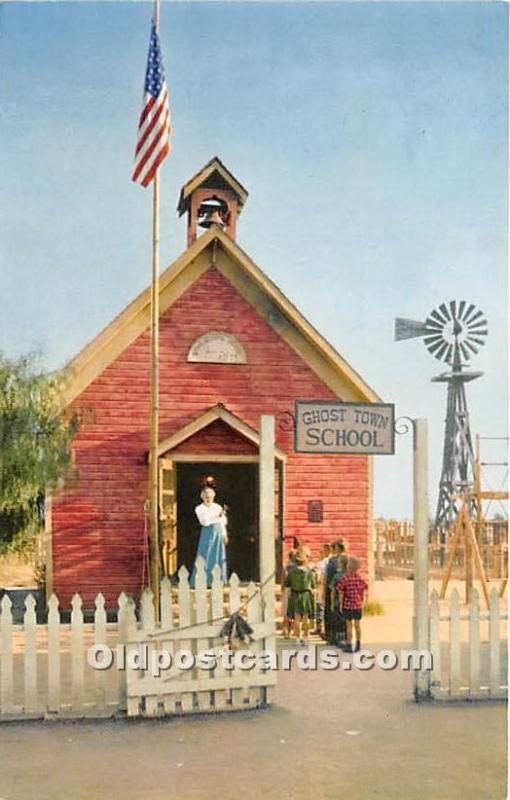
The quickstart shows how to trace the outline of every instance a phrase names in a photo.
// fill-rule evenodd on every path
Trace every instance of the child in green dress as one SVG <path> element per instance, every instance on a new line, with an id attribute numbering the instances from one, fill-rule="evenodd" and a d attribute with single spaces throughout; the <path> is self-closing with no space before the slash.
<path id="1" fill-rule="evenodd" d="M 287 607 L 287 618 L 294 620 L 294 636 L 299 639 L 301 643 L 306 643 L 308 639 L 309 623 L 313 618 L 314 608 L 313 599 L 314 577 L 313 572 L 309 569 L 307 555 L 301 551 L 297 551 L 294 556 L 295 568 L 286 575 L 284 586 L 290 589 Z"/>
<path id="2" fill-rule="evenodd" d="M 285 567 L 285 572 L 282 593 L 282 609 L 283 625 L 282 623 L 284 638 L 286 639 L 290 638 L 290 633 L 293 626 L 293 620 L 288 615 L 288 602 L 290 593 L 290 589 L 287 587 L 286 578 L 289 573 L 296 569 L 295 556 L 295 550 L 291 550 L 288 555 L 288 561 Z"/>

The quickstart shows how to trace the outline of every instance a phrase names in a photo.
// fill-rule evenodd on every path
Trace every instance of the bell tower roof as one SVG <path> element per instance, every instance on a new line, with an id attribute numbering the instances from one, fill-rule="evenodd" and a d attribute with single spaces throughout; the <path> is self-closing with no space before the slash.
<path id="1" fill-rule="evenodd" d="M 180 217 L 186 212 L 188 217 L 187 230 L 188 247 L 196 240 L 200 228 L 207 229 L 214 225 L 218 226 L 228 234 L 231 238 L 235 240 L 237 218 L 241 212 L 248 195 L 247 191 L 224 165 L 218 157 L 214 157 L 192 178 L 182 187 L 177 209 Z"/>
<path id="2" fill-rule="evenodd" d="M 189 211 L 191 195 L 199 188 L 215 190 L 215 189 L 230 191 L 236 197 L 238 207 L 237 212 L 239 215 L 248 196 L 248 192 L 242 185 L 225 166 L 216 155 L 196 174 L 182 187 L 177 208 L 180 217 L 187 211 Z"/>

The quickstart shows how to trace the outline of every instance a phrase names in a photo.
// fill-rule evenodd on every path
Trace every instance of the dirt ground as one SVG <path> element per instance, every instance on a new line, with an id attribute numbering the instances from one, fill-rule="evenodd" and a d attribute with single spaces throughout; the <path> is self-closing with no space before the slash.
<path id="1" fill-rule="evenodd" d="M 502 703 L 416 704 L 412 701 L 412 673 L 397 671 L 304 671 L 279 672 L 276 702 L 272 709 L 214 716 L 158 720 L 74 723 L 13 723 L 0 726 L 0 800 L 162 800 L 172 796 L 184 800 L 216 797 L 228 800 L 261 795 L 267 800 L 289 797 L 295 800 L 362 800 L 377 799 L 502 800 L 506 797 L 506 708 Z M 364 620 L 364 644 L 376 651 L 389 645 L 396 649 L 410 646 L 412 582 L 386 581 L 379 583 L 373 597 L 384 604 L 385 615 Z"/>
<path id="2" fill-rule="evenodd" d="M 0 556 L 0 587 L 17 587 L 22 588 L 35 586 L 35 579 L 33 566 L 16 555 Z"/>

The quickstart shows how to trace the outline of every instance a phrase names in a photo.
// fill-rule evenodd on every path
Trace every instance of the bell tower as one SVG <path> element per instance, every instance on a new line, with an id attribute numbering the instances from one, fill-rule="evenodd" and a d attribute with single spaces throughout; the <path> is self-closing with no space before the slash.
<path id="1" fill-rule="evenodd" d="M 187 212 L 188 217 L 187 232 L 187 241 L 188 247 L 196 240 L 199 233 L 198 228 L 208 229 L 213 225 L 217 225 L 225 231 L 231 238 L 235 240 L 237 219 L 248 196 L 247 192 L 244 188 L 222 163 L 219 158 L 215 157 L 210 161 L 182 187 L 177 209 L 180 217 Z"/>

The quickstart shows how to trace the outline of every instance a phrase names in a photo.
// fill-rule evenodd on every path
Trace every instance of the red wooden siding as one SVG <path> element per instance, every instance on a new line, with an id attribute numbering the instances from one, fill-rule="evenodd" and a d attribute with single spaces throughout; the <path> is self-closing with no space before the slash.
<path id="1" fill-rule="evenodd" d="M 222 420 L 217 420 L 184 441 L 169 453 L 169 458 L 173 454 L 185 454 L 202 455 L 217 454 L 228 455 L 245 455 L 252 456 L 258 454 L 258 449 L 255 445 L 229 426 Z"/>
<path id="2" fill-rule="evenodd" d="M 145 531 L 143 506 L 147 493 L 146 451 L 148 447 L 149 373 L 149 336 L 147 331 L 126 349 L 76 400 L 73 407 L 94 409 L 94 417 L 76 437 L 75 451 L 80 483 L 54 500 L 53 520 L 54 589 L 65 603 L 76 590 L 82 593 L 89 604 L 98 589 L 104 593 L 110 606 L 121 590 L 138 594 L 142 584 Z M 295 399 L 335 399 L 333 394 L 298 355 L 279 336 L 212 266 L 161 318 L 160 343 L 160 441 L 168 437 L 219 402 L 247 424 L 258 430 L 260 413 L 293 412 Z M 289 455 L 286 468 L 285 527 L 286 536 L 299 535 L 317 552 L 320 544 L 342 535 L 348 540 L 351 552 L 361 557 L 366 567 L 368 515 L 368 473 L 366 457 L 294 454 L 292 432 L 277 429 L 277 444 Z M 244 365 L 188 364 L 187 351 L 197 337 L 212 330 L 224 330 L 236 336 L 244 347 L 249 361 Z M 204 452 L 254 452 L 253 447 L 237 434 L 216 423 L 181 445 L 181 452 L 195 452 L 199 442 Z M 322 523 L 307 522 L 307 501 L 316 499 L 324 502 L 324 519 Z"/>

